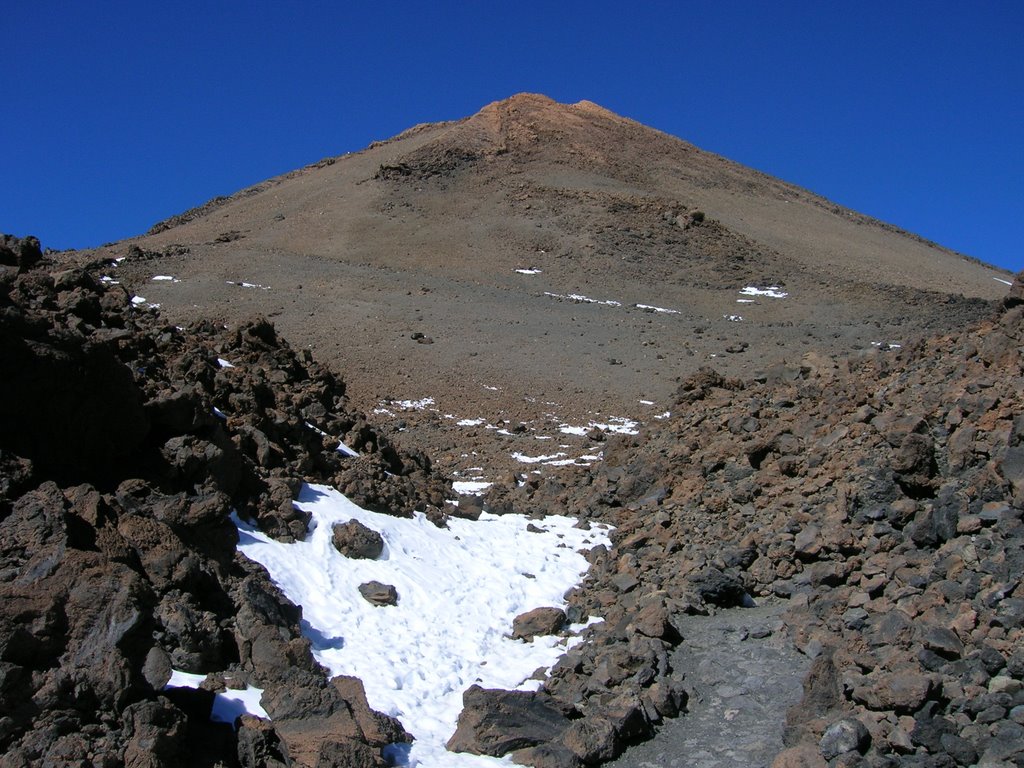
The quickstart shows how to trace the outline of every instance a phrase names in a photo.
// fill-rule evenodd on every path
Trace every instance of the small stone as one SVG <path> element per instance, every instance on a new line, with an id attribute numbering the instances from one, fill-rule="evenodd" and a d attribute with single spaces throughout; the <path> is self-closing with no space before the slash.
<path id="1" fill-rule="evenodd" d="M 540 607 L 519 615 L 513 621 L 513 628 L 512 635 L 513 639 L 532 640 L 536 635 L 553 635 L 565 626 L 567 619 L 565 612 L 561 608 L 553 607 Z"/>
<path id="2" fill-rule="evenodd" d="M 932 627 L 925 632 L 924 639 L 924 644 L 926 648 L 948 659 L 957 659 L 963 654 L 964 647 L 962 642 L 953 630 L 942 627 Z"/>
<path id="3" fill-rule="evenodd" d="M 396 605 L 398 601 L 398 594 L 396 588 L 391 585 L 387 585 L 377 581 L 371 581 L 361 584 L 358 588 L 361 595 L 370 603 L 377 606 L 381 606 Z"/>
<path id="4" fill-rule="evenodd" d="M 583 762 L 589 764 L 604 762 L 612 759 L 617 755 L 619 750 L 617 738 L 613 727 L 607 720 L 597 717 L 591 717 L 573 721 L 562 735 L 560 740 Z"/>
<path id="5" fill-rule="evenodd" d="M 853 699 L 873 710 L 894 710 L 899 713 L 907 713 L 916 711 L 932 692 L 935 682 L 931 677 L 907 672 L 899 672 L 881 675 L 866 685 L 856 687 L 853 692 Z"/>
<path id="6" fill-rule="evenodd" d="M 957 533 L 963 535 L 976 533 L 983 528 L 981 517 L 977 515 L 968 515 L 961 518 L 957 521 Z"/>
<path id="7" fill-rule="evenodd" d="M 771 768 L 827 768 L 827 763 L 818 750 L 811 745 L 807 744 L 787 749 L 777 755 L 771 764 Z"/>
<path id="8" fill-rule="evenodd" d="M 953 733 L 943 733 L 940 739 L 941 751 L 950 756 L 960 765 L 972 765 L 977 761 L 978 753 L 969 741 Z"/>
<path id="9" fill-rule="evenodd" d="M 826 730 L 819 744 L 822 754 L 828 761 L 846 753 L 856 751 L 862 753 L 866 751 L 870 743 L 870 735 L 865 726 L 859 720 L 852 718 L 845 718 L 830 725 Z"/>
<path id="10" fill-rule="evenodd" d="M 384 545 L 383 537 L 377 532 L 369 528 L 357 520 L 353 519 L 346 523 L 339 523 L 334 525 L 332 539 L 335 548 L 344 556 L 355 559 L 376 559 L 382 554 Z"/>
<path id="11" fill-rule="evenodd" d="M 627 573 L 620 573 L 611 578 L 612 583 L 620 592 L 625 593 L 629 592 L 639 584 L 639 580 L 631 574 Z"/>
<path id="12" fill-rule="evenodd" d="M 998 675 L 990 679 L 988 686 L 989 692 L 994 694 L 999 693 L 1005 693 L 1013 695 L 1022 690 L 1022 682 L 1011 677 L 1003 675 Z"/>

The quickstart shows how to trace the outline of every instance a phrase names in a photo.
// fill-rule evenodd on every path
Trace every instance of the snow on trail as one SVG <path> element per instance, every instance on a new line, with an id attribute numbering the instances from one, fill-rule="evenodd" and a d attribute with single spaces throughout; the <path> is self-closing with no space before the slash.
<path id="1" fill-rule="evenodd" d="M 364 510 L 328 486 L 306 485 L 295 506 L 311 514 L 310 533 L 304 541 L 285 544 L 273 540 L 236 517 L 240 552 L 263 565 L 290 600 L 302 606 L 304 634 L 311 640 L 314 657 L 334 675 L 355 675 L 363 680 L 370 706 L 399 718 L 416 740 L 408 752 L 397 748 L 394 755 L 412 767 L 493 766 L 510 761 L 447 752 L 444 745 L 455 729 L 464 690 L 474 684 L 508 689 L 537 687 L 537 681 L 527 680 L 539 667 L 550 667 L 579 638 L 542 637 L 530 643 L 509 639 L 513 617 L 539 606 L 564 606 L 563 594 L 584 576 L 589 564 L 579 551 L 608 542 L 608 526 L 577 529 L 573 518 L 554 516 L 531 522 L 542 532 L 527 531 L 530 520 L 522 515 L 481 515 L 479 521 L 450 519 L 446 530 L 436 527 L 420 514 L 409 520 Z M 386 549 L 378 560 L 355 560 L 344 557 L 332 546 L 332 525 L 354 519 L 381 533 Z M 399 598 L 396 606 L 374 607 L 360 596 L 357 585 L 373 579 L 396 587 Z"/>

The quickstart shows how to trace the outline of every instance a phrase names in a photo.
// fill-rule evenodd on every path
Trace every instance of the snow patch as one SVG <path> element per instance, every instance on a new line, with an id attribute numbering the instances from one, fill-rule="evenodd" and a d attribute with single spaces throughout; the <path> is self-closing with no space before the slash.
<path id="1" fill-rule="evenodd" d="M 486 419 L 480 418 L 470 419 L 462 419 L 456 422 L 456 425 L 465 427 L 478 426 L 484 423 Z"/>
<path id="2" fill-rule="evenodd" d="M 605 432 L 620 434 L 634 435 L 638 434 L 638 422 L 624 417 L 610 417 L 606 423 L 591 421 L 585 426 L 576 426 L 565 424 L 559 425 L 559 431 L 564 434 L 584 436 L 594 429 L 598 429 Z"/>
<path id="3" fill-rule="evenodd" d="M 995 278 L 994 276 L 993 280 L 1004 284 L 1008 286 L 1012 286 L 1013 285 L 1012 281 L 1010 281 L 1000 278 Z"/>
<path id="4" fill-rule="evenodd" d="M 168 275 L 156 275 L 151 278 L 152 281 L 162 281 L 176 283 L 182 282 L 178 278 Z"/>
<path id="5" fill-rule="evenodd" d="M 457 493 L 461 495 L 480 494 L 487 490 L 494 483 L 485 481 L 456 481 L 452 483 L 453 490 Z"/>
<path id="6" fill-rule="evenodd" d="M 529 275 L 541 274 L 543 270 L 532 268 L 528 268 L 524 269 L 516 269 L 515 272 L 520 274 Z"/>
<path id="7" fill-rule="evenodd" d="M 621 306 L 621 302 L 613 300 L 600 300 L 591 298 L 581 294 L 571 294 L 565 295 L 548 292 L 544 292 L 544 295 L 559 299 L 564 299 L 576 302 L 618 307 Z"/>
<path id="8" fill-rule="evenodd" d="M 681 313 L 677 310 L 638 303 L 634 305 L 637 308 L 643 310 L 649 310 L 656 313 L 673 314 L 679 314 Z"/>
<path id="9" fill-rule="evenodd" d="M 220 368 L 234 368 L 235 366 L 229 361 L 223 358 L 217 358 L 217 361 Z"/>
<path id="10" fill-rule="evenodd" d="M 770 298 L 782 299 L 788 296 L 788 292 L 782 290 L 780 286 L 768 286 L 764 288 L 760 288 L 753 286 L 745 286 L 740 292 L 741 295 L 750 296 L 764 296 Z"/>
<path id="11" fill-rule="evenodd" d="M 434 397 L 426 397 L 415 400 L 409 399 L 405 400 L 391 401 L 385 404 L 396 407 L 402 410 L 422 410 L 435 404 Z M 382 408 L 374 410 L 375 413 L 390 413 L 388 410 Z"/>
<path id="12" fill-rule="evenodd" d="M 228 689 L 216 694 L 210 716 L 212 721 L 234 725 L 236 719 L 243 714 L 247 714 L 269 720 L 269 716 L 260 704 L 264 689 L 248 686 L 244 689 Z M 188 688 L 197 689 L 206 679 L 207 675 L 189 673 L 172 669 L 172 674 L 165 688 Z"/>
<path id="13" fill-rule="evenodd" d="M 536 463 L 548 463 L 566 456 L 565 452 L 560 452 L 548 455 L 532 456 L 526 455 L 519 452 L 515 452 L 511 454 L 512 458 L 521 463 L 533 464 Z"/>
<path id="14" fill-rule="evenodd" d="M 398 518 L 361 509 L 329 486 L 304 486 L 295 507 L 311 514 L 310 535 L 303 541 L 286 544 L 274 541 L 234 516 L 239 532 L 239 551 L 263 565 L 290 600 L 302 607 L 304 634 L 310 639 L 314 656 L 332 675 L 353 675 L 363 680 L 370 707 L 399 718 L 416 739 L 406 754 L 397 755 L 409 766 L 492 766 L 508 762 L 451 753 L 444 746 L 456 727 L 464 690 L 475 683 L 487 688 L 534 688 L 537 682 L 527 680 L 537 668 L 548 668 L 580 638 L 540 637 L 529 643 L 508 638 L 513 617 L 535 607 L 564 605 L 563 595 L 586 573 L 589 564 L 579 550 L 608 543 L 608 526 L 592 526 L 590 532 L 575 528 L 575 519 L 559 516 L 544 517 L 541 533 L 526 530 L 531 521 L 526 516 L 481 514 L 479 521 L 450 519 L 447 528 L 438 528 L 419 512 L 412 519 Z M 331 544 L 332 525 L 354 519 L 379 532 L 385 541 L 385 552 L 379 560 L 351 560 L 342 556 Z M 357 585 L 373 579 L 395 586 L 399 597 L 396 606 L 374 607 L 360 596 Z"/>
<path id="15" fill-rule="evenodd" d="M 254 288 L 262 290 L 269 290 L 270 286 L 259 284 L 241 281 L 233 281 L 227 280 L 226 283 L 230 285 L 235 285 L 239 287 L 251 289 Z"/>

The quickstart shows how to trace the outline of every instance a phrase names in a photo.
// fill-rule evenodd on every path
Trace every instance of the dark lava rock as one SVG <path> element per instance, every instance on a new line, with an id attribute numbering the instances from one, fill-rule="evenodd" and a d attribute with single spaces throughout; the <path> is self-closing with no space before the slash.
<path id="1" fill-rule="evenodd" d="M 36 265 L 42 258 L 42 252 L 40 242 L 37 238 L 31 236 L 20 238 L 10 235 L 0 234 L 0 264 L 18 267 L 21 271 L 25 271 Z"/>
<path id="2" fill-rule="evenodd" d="M 357 559 L 377 559 L 383 552 L 384 542 L 380 533 L 369 528 L 357 520 L 351 520 L 346 523 L 338 523 L 333 526 L 332 541 L 335 547 L 339 552 L 347 557 Z"/>
<path id="3" fill-rule="evenodd" d="M 513 621 L 512 635 L 513 639 L 531 640 L 538 635 L 553 635 L 565 626 L 567 619 L 564 609 L 553 607 L 540 607 L 519 615 Z"/>
<path id="4" fill-rule="evenodd" d="M 573 721 L 561 736 L 561 740 L 582 763 L 595 764 L 611 760 L 619 754 L 621 747 L 615 729 L 608 720 L 596 716 Z"/>
<path id="5" fill-rule="evenodd" d="M 744 605 L 750 599 L 741 583 L 714 567 L 710 567 L 702 570 L 689 579 L 689 584 L 704 602 L 719 607 L 735 607 Z"/>
<path id="6" fill-rule="evenodd" d="M 399 596 L 395 587 L 391 585 L 387 585 L 377 581 L 371 581 L 359 585 L 358 589 L 361 595 L 370 603 L 377 606 L 389 606 L 397 604 Z"/>
<path id="7" fill-rule="evenodd" d="M 463 694 L 463 710 L 459 717 L 457 729 L 446 746 L 450 751 L 495 756 L 501 756 L 514 751 L 555 741 L 568 728 L 569 722 L 557 707 L 545 695 L 533 692 L 486 689 L 474 685 Z"/>
<path id="8" fill-rule="evenodd" d="M 862 753 L 866 751 L 871 741 L 869 731 L 859 720 L 852 718 L 845 718 L 830 725 L 825 731 L 820 742 L 821 753 L 828 761 L 843 754 L 856 751 Z"/>

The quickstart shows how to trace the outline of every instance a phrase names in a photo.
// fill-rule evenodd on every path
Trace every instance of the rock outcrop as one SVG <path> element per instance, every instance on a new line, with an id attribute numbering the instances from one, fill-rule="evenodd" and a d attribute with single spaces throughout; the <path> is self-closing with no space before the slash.
<path id="1" fill-rule="evenodd" d="M 0 555 L 0 765 L 383 765 L 381 747 L 410 738 L 395 720 L 370 711 L 359 680 L 326 677 L 300 632 L 300 614 L 259 567 L 237 554 L 233 511 L 280 539 L 304 537 L 307 522 L 291 503 L 303 480 L 331 481 L 362 504 L 403 514 L 443 503 L 447 487 L 423 457 L 399 452 L 346 405 L 344 384 L 310 357 L 292 350 L 263 318 L 230 329 L 207 321 L 184 328 L 163 325 L 157 313 L 136 305 L 120 286 L 100 280 L 104 265 L 62 271 L 40 255 L 37 241 L 3 238 L 0 250 L 0 335 Z M 231 725 L 209 721 L 216 691 L 248 685 L 261 688 L 269 722 L 245 715 Z M 166 688 L 172 669 L 208 675 L 200 689 Z M 355 458 L 335 450 L 342 439 L 360 453 Z"/>
<path id="2" fill-rule="evenodd" d="M 547 478 L 543 483 L 497 484 L 487 493 L 491 508 L 522 511 L 558 509 L 616 525 L 610 552 L 593 554 L 590 578 L 573 596 L 570 614 L 604 616 L 587 643 L 571 651 L 553 670 L 544 688 L 578 717 L 633 702 L 640 735 L 669 713 L 685 686 L 666 665 L 665 649 L 674 641 L 672 616 L 713 611 L 769 595 L 789 599 L 786 626 L 795 644 L 814 661 L 802 704 L 788 714 L 789 762 L 806 753 L 823 765 L 1007 765 L 1024 763 L 1024 660 L 1024 597 L 1019 582 L 1024 563 L 1024 356 L 1024 274 L 990 320 L 970 329 L 841 360 L 817 358 L 746 381 L 730 380 L 706 370 L 683 382 L 669 422 L 643 436 L 609 439 L 603 465 L 582 480 Z"/>

